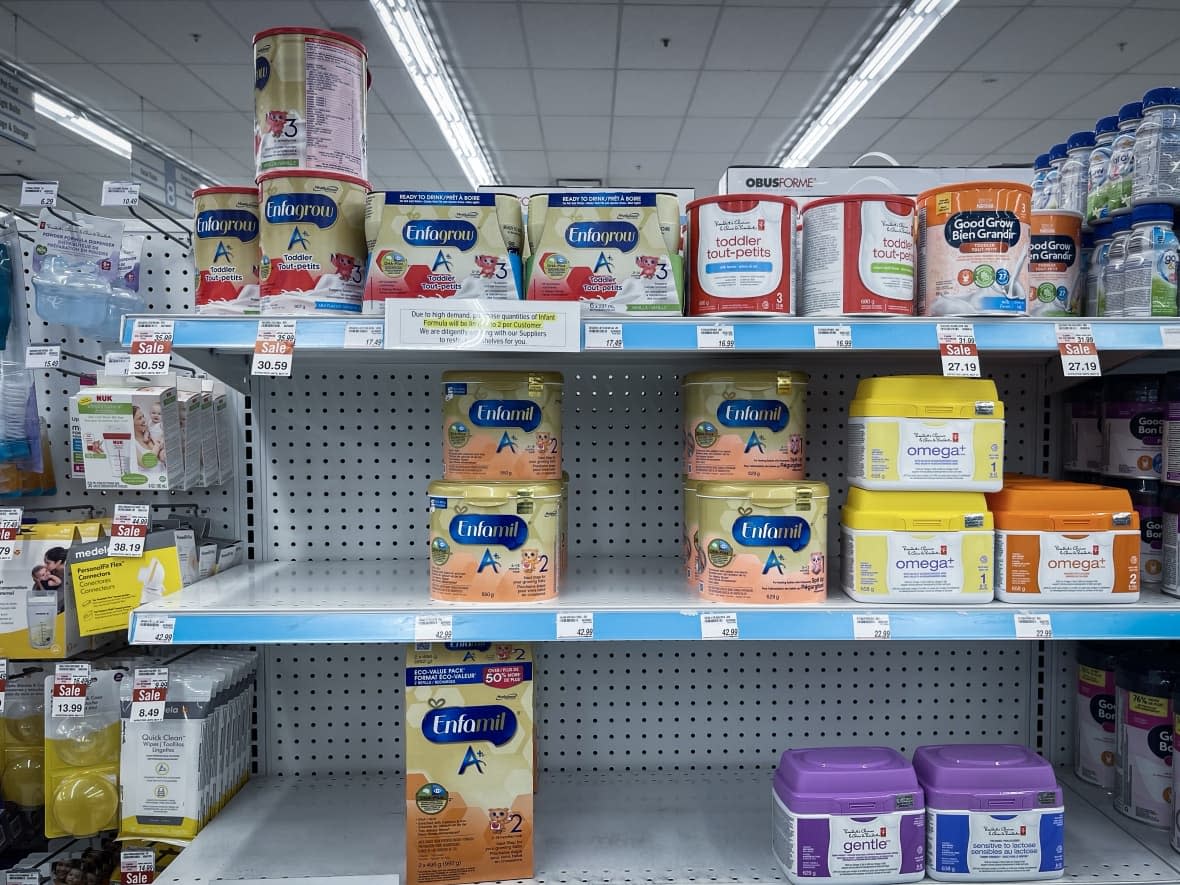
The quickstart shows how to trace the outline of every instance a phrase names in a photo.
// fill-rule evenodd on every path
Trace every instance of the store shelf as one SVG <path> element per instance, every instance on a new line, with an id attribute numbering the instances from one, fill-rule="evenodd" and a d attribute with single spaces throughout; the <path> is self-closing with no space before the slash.
<path id="1" fill-rule="evenodd" d="M 1136 604 L 1114 605 L 1024 606 L 994 602 L 964 606 L 858 604 L 834 590 L 825 604 L 769 608 L 703 603 L 686 586 L 677 559 L 637 558 L 575 559 L 560 598 L 554 602 L 509 606 L 460 605 L 428 600 L 428 566 L 418 561 L 271 562 L 249 564 L 210 579 L 135 611 L 130 630 L 132 641 L 144 641 L 139 625 L 144 617 L 174 617 L 173 643 L 412 642 L 421 616 L 450 615 L 454 641 L 545 641 L 558 639 L 558 615 L 593 614 L 593 641 L 702 639 L 702 614 L 735 612 L 740 639 L 845 640 L 856 638 L 856 615 L 888 614 L 893 640 L 1016 640 L 1016 614 L 1047 613 L 1055 639 L 1155 639 L 1180 637 L 1180 600 L 1150 590 Z"/>
<path id="2" fill-rule="evenodd" d="M 536 799 L 535 883 L 761 883 L 786 880 L 769 850 L 769 773 L 674 771 L 578 774 L 543 777 Z M 317 877 L 346 885 L 361 885 L 351 877 L 370 876 L 383 885 L 404 872 L 404 815 L 401 779 L 359 777 L 336 779 L 264 779 L 252 781 L 157 880 L 166 885 L 195 882 Z M 1099 797 L 1071 789 L 1066 776 L 1066 880 L 1108 885 L 1129 881 L 1180 882 L 1180 856 L 1168 849 L 1166 833 L 1108 817 Z"/>

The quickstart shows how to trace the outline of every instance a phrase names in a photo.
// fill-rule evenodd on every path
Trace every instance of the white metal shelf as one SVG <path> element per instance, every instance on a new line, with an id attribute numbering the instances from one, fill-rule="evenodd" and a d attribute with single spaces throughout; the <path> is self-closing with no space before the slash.
<path id="1" fill-rule="evenodd" d="M 787 881 L 770 853 L 770 772 L 635 772 L 559 775 L 542 779 L 536 799 L 535 885 L 621 883 L 670 885 L 687 882 L 759 883 Z M 404 799 L 401 779 L 369 778 L 320 779 L 274 778 L 253 780 L 156 881 L 167 884 L 311 877 L 352 885 L 356 876 L 390 877 L 404 873 Z M 1112 822 L 1102 791 L 1079 790 L 1072 776 L 1061 774 L 1066 786 L 1066 881 L 1119 885 L 1128 881 L 1180 883 L 1180 857 L 1166 845 L 1166 834 L 1125 820 Z"/>
<path id="2" fill-rule="evenodd" d="M 557 601 L 515 606 L 482 606 L 432 602 L 428 597 L 428 563 L 414 560 L 254 563 L 226 572 L 135 611 L 130 628 L 131 639 L 139 639 L 136 623 L 143 617 L 166 615 L 176 618 L 172 642 L 200 644 L 256 644 L 306 642 L 413 642 L 419 615 L 450 614 L 454 641 L 545 641 L 557 639 L 558 614 L 593 613 L 595 641 L 702 639 L 701 613 L 736 612 L 740 639 L 842 640 L 855 638 L 855 615 L 888 614 L 894 640 L 1018 639 L 1015 615 L 1030 612 L 1049 614 L 1054 639 L 1114 638 L 1151 639 L 1180 637 L 1180 600 L 1148 590 L 1137 604 L 1026 606 L 996 602 L 961 606 L 860 604 L 834 588 L 824 604 L 774 607 L 740 606 L 703 602 L 687 588 L 679 559 L 646 557 L 581 557 L 574 559 L 562 593 Z"/>

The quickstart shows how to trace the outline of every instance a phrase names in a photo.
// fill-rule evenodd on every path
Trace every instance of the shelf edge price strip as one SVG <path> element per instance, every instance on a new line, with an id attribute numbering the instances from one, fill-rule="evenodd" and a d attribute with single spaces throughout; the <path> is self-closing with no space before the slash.
<path id="1" fill-rule="evenodd" d="M 129 349 L 130 355 L 129 359 L 128 374 L 139 376 L 156 376 L 168 374 L 171 368 L 174 326 L 173 320 L 149 319 L 135 319 Z"/>
<path id="2" fill-rule="evenodd" d="M 616 351 L 624 349 L 623 328 L 621 323 L 587 323 L 584 327 L 584 351 Z"/>
<path id="3" fill-rule="evenodd" d="M 291 377 L 293 354 L 295 344 L 296 320 L 259 320 L 251 368 L 251 376 Z"/>
<path id="4" fill-rule="evenodd" d="M 584 613 L 561 613 L 557 615 L 556 624 L 556 640 L 566 640 L 594 639 L 594 613 L 586 612 Z"/>
<path id="5" fill-rule="evenodd" d="M 980 378 L 980 363 L 973 323 L 937 323 L 936 332 L 941 359 L 943 376 Z"/>
<path id="6" fill-rule="evenodd" d="M 740 638 L 740 632 L 736 613 L 732 612 L 712 613 L 701 612 L 700 617 L 700 631 L 702 640 L 721 640 L 730 639 L 735 640 Z"/>
<path id="7" fill-rule="evenodd" d="M 45 180 L 36 181 L 26 180 L 21 184 L 20 206 L 25 207 L 55 207 L 57 203 L 59 187 L 59 181 Z"/>
<path id="8" fill-rule="evenodd" d="M 1056 325 L 1056 335 L 1064 377 L 1101 377 L 1101 366 L 1091 324 L 1087 323 L 1061 323 Z"/>
<path id="9" fill-rule="evenodd" d="M 853 614 L 853 639 L 858 640 L 892 640 L 891 618 L 886 614 Z"/>
<path id="10" fill-rule="evenodd" d="M 154 882 L 156 870 L 155 865 L 155 852 L 150 849 L 126 849 L 120 852 L 120 876 L 122 885 L 150 885 Z"/>
<path id="11" fill-rule="evenodd" d="M 169 683 L 168 670 L 165 666 L 157 668 L 135 668 L 133 676 L 129 722 L 152 722 L 163 721 Z"/>
<path id="12" fill-rule="evenodd" d="M 168 615 L 153 615 L 145 614 L 135 616 L 133 634 L 130 639 L 131 645 L 170 645 L 174 641 L 176 617 Z"/>
<path id="13" fill-rule="evenodd" d="M 731 351 L 736 349 L 734 326 L 730 324 L 711 324 L 696 326 L 697 350 L 716 350 Z"/>
<path id="14" fill-rule="evenodd" d="M 15 553 L 15 546 L 19 537 L 23 516 L 23 509 L 18 507 L 12 508 L 0 508 L 0 561 L 13 560 Z"/>
<path id="15" fill-rule="evenodd" d="M 90 663 L 80 662 L 61 662 L 56 665 L 52 687 L 51 718 L 82 718 L 85 714 L 85 703 L 87 691 L 90 682 L 91 668 Z"/>
<path id="16" fill-rule="evenodd" d="M 143 556 L 144 546 L 150 519 L 150 505 L 117 504 L 114 509 L 107 555 L 138 558 Z"/>
<path id="17" fill-rule="evenodd" d="M 419 615 L 415 617 L 414 630 L 414 642 L 451 642 L 453 637 L 453 628 L 452 615 Z"/>
<path id="18" fill-rule="evenodd" d="M 1017 639 L 1048 640 L 1053 639 L 1053 632 L 1050 614 L 1014 614 L 1015 635 Z"/>
<path id="19" fill-rule="evenodd" d="M 30 345 L 26 347 L 25 359 L 26 367 L 30 369 L 55 369 L 60 368 L 62 355 L 60 345 Z"/>

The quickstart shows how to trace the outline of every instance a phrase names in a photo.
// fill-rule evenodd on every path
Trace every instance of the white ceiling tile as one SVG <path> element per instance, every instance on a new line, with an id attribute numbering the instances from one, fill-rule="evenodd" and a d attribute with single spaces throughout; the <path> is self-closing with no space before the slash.
<path id="1" fill-rule="evenodd" d="M 1112 19 L 1095 32 L 1084 38 L 1048 66 L 1046 70 L 1057 72 L 1102 72 L 1115 73 L 1136 67 L 1138 62 L 1167 47 L 1174 53 L 1174 46 L 1180 39 L 1180 11 L 1173 11 L 1123 9 Z"/>
<path id="2" fill-rule="evenodd" d="M 367 146 L 370 153 L 374 150 L 402 150 L 412 148 L 411 143 L 400 126 L 393 117 L 380 111 L 376 111 L 370 105 L 366 129 Z"/>
<path id="3" fill-rule="evenodd" d="M 608 174 L 612 183 L 618 178 L 626 178 L 630 180 L 645 180 L 655 185 L 662 181 L 669 159 L 668 152 L 645 152 L 623 151 L 610 154 Z"/>
<path id="4" fill-rule="evenodd" d="M 465 191 L 471 189 L 472 185 L 465 177 L 440 178 L 437 185 L 440 190 L 453 192 L 458 191 Z"/>
<path id="5" fill-rule="evenodd" d="M 875 28 L 881 15 L 889 10 L 889 6 L 882 6 L 878 15 L 866 15 L 863 9 L 834 7 L 824 10 L 810 30 L 790 62 L 790 69 L 820 71 L 835 71 L 843 67 L 854 53 L 863 45 Z"/>
<path id="6" fill-rule="evenodd" d="M 68 17 L 64 17 L 62 4 L 35 0 L 5 3 L 8 10 L 86 60 L 94 62 L 131 62 L 154 63 L 167 62 L 171 60 L 163 50 L 133 27 L 112 14 L 105 4 L 94 0 L 75 0 L 68 5 Z M 22 46 L 18 45 L 19 57 L 26 58 L 22 50 Z M 73 61 L 69 58 L 59 58 L 52 61 Z M 10 30 L 10 23 L 6 22 L 4 27 Z M 23 45 L 23 36 L 17 36 Z M 18 35 L 25 28 L 18 28 Z"/>
<path id="7" fill-rule="evenodd" d="M 609 147 L 611 118 L 596 116 L 583 117 L 552 115 L 545 115 L 541 119 L 545 147 L 549 150 L 605 150 Z"/>
<path id="8" fill-rule="evenodd" d="M 1018 13 L 1019 9 L 1015 6 L 989 6 L 985 8 L 971 8 L 960 3 L 937 25 L 935 29 L 913 52 L 902 65 L 901 72 L 951 72 L 957 70 L 964 58 L 964 47 L 990 44 L 990 38 Z"/>
<path id="9" fill-rule="evenodd" d="M 1068 15 L 1057 9 L 1045 7 L 1028 7 L 1017 14 L 997 34 L 982 45 L 976 42 L 968 44 L 982 46 L 962 66 L 962 70 L 975 71 L 987 71 L 1030 72 L 1039 70 L 1050 60 L 1069 50 L 1079 41 L 1101 26 L 1116 13 L 1113 9 L 1089 10 L 1086 14 Z"/>
<path id="10" fill-rule="evenodd" d="M 1125 74 L 1117 75 L 1085 95 L 1085 106 L 1088 113 L 1092 111 L 1095 117 L 1118 112 L 1118 108 L 1126 103 L 1140 100 L 1145 92 L 1155 87 L 1172 85 L 1170 81 L 1178 80 L 1174 72 L 1172 75 L 1136 74 Z"/>
<path id="11" fill-rule="evenodd" d="M 1171 45 L 1145 57 L 1141 56 L 1136 60 L 1131 68 L 1131 74 L 1156 74 L 1169 76 L 1174 75 L 1176 67 L 1175 52 Z"/>
<path id="12" fill-rule="evenodd" d="M 546 185 L 551 181 L 545 152 L 537 150 L 526 151 L 498 151 L 495 157 L 497 164 L 507 183 L 523 185 L 534 184 Z"/>
<path id="13" fill-rule="evenodd" d="M 551 178 L 605 178 L 607 171 L 607 152 L 579 151 L 548 151 L 547 155 Z"/>
<path id="14" fill-rule="evenodd" d="M 517 4 L 510 2 L 494 2 L 479 0 L 479 2 L 464 2 L 425 4 L 426 9 L 436 21 L 447 57 L 453 67 L 512 67 L 520 65 L 526 51 Z"/>
<path id="15" fill-rule="evenodd" d="M 630 117 L 616 116 L 613 121 L 611 133 L 611 150 L 665 150 L 670 152 L 675 145 L 682 122 L 682 117 Z"/>
<path id="16" fill-rule="evenodd" d="M 457 70 L 458 78 L 476 114 L 503 114 L 520 113 L 531 108 L 533 85 L 528 71 L 522 68 L 509 69 L 480 68 Z M 399 83 L 391 82 L 388 88 L 382 86 L 381 93 L 385 102 L 387 92 L 394 93 L 403 86 Z M 421 101 L 411 80 L 401 71 L 405 84 L 412 91 L 415 99 Z M 407 112 L 390 105 L 389 109 L 396 114 Z"/>
<path id="17" fill-rule="evenodd" d="M 14 28 L 10 17 L 4 27 L 0 28 L 0 50 L 8 57 L 31 65 L 80 63 L 84 61 L 83 57 L 64 46 L 57 38 L 24 20 L 18 18 Z"/>
<path id="18" fill-rule="evenodd" d="M 369 107 L 371 113 L 382 106 L 391 114 L 409 113 L 426 114 L 430 111 L 400 62 L 395 66 L 372 67 L 371 71 L 372 77 Z M 465 78 L 466 71 L 456 71 L 455 73 L 468 99 L 474 103 L 475 98 Z M 528 83 L 527 77 L 519 77 L 517 82 Z"/>
<path id="19" fill-rule="evenodd" d="M 1022 131 L 1012 130 L 1013 137 L 1001 146 L 1003 153 L 1020 153 L 1030 160 L 1049 149 L 1053 144 L 1064 141 L 1069 134 L 1088 124 L 1088 119 L 1051 119 L 1038 122 L 1031 122 L 1030 126 Z"/>
<path id="20" fill-rule="evenodd" d="M 518 150 L 539 149 L 542 145 L 542 134 L 538 117 L 534 115 L 510 114 L 476 116 L 476 122 L 486 141 L 496 150 Z"/>
<path id="21" fill-rule="evenodd" d="M 1032 126 L 1031 121 L 1018 119 L 977 119 L 969 121 L 964 121 L 962 126 L 941 143 L 932 147 L 937 151 L 953 153 L 969 153 L 973 151 L 980 155 L 995 151 L 1008 142 L 1018 133 Z"/>
<path id="22" fill-rule="evenodd" d="M 695 116 L 738 117 L 752 117 L 762 114 L 768 100 L 779 81 L 780 74 L 769 72 L 706 71 L 700 73 L 690 107 L 690 115 Z"/>
<path id="23" fill-rule="evenodd" d="M 570 115 L 575 114 L 610 115 L 615 74 L 611 70 L 587 70 L 533 69 L 533 75 L 540 115 Z"/>
<path id="24" fill-rule="evenodd" d="M 908 112 L 908 116 L 918 118 L 936 118 L 945 117 L 963 119 L 973 118 L 981 111 L 998 102 L 1007 105 L 1016 95 L 1036 95 L 1043 99 L 1040 81 L 1034 87 L 1031 82 L 1022 86 L 1030 75 L 1024 74 L 989 72 L 961 72 L 948 75 L 946 79 Z"/>
<path id="25" fill-rule="evenodd" d="M 889 78 L 866 103 L 860 112 L 861 115 L 882 118 L 903 117 L 927 95 L 939 86 L 946 75 L 939 73 L 918 72 L 912 73 L 900 71 Z"/>
<path id="26" fill-rule="evenodd" d="M 934 168 L 945 167 L 972 167 L 978 164 L 981 156 L 979 153 L 950 153 L 939 151 L 934 151 L 919 158 L 917 162 L 921 166 Z"/>
<path id="27" fill-rule="evenodd" d="M 614 100 L 614 114 L 621 116 L 681 115 L 686 114 L 695 84 L 694 78 L 678 71 L 654 71 L 620 70 L 617 77 Z"/>
<path id="28" fill-rule="evenodd" d="M 912 120 L 902 120 L 874 143 L 870 149 L 890 154 L 902 165 L 911 165 L 921 156 L 929 152 L 930 145 L 941 142 L 962 125 L 962 120 L 932 119 L 916 119 Z"/>
<path id="29" fill-rule="evenodd" d="M 670 14 L 668 6 L 625 3 L 622 8 L 622 22 L 619 40 L 619 68 L 674 70 L 697 70 L 702 66 L 718 13 L 715 7 L 689 7 Z M 666 38 L 668 46 L 662 45 Z"/>
<path id="30" fill-rule="evenodd" d="M 525 38 L 528 42 L 528 59 L 534 67 L 569 68 L 614 68 L 619 15 L 617 7 L 592 5 L 562 6 L 537 4 L 524 11 Z"/>
<path id="31" fill-rule="evenodd" d="M 819 16 L 817 9 L 781 9 L 762 7 L 739 7 L 727 6 L 723 10 L 707 60 L 707 67 L 711 69 L 738 70 L 785 70 Z"/>
<path id="32" fill-rule="evenodd" d="M 429 150 L 419 151 L 420 155 L 436 178 L 441 180 L 445 178 L 464 177 L 463 171 L 453 153 L 449 150 Z"/>
<path id="33" fill-rule="evenodd" d="M 1093 115 L 1091 122 L 1103 113 L 1104 103 L 1094 98 L 1110 75 L 1104 74 L 1052 74 L 1040 73 L 1035 75 L 1023 86 L 989 107 L 979 112 L 979 116 L 988 119 L 1014 119 L 1043 120 L 1061 113 L 1077 118 Z M 1109 112 L 1117 111 L 1117 104 Z"/>
<path id="34" fill-rule="evenodd" d="M 188 112 L 181 118 L 159 111 L 147 111 L 142 114 L 128 115 L 129 124 L 152 140 L 179 151 L 185 151 L 192 147 L 220 147 L 224 149 L 244 150 L 244 160 L 252 159 L 253 145 L 253 126 L 250 118 L 233 111 L 211 112 Z"/>
<path id="35" fill-rule="evenodd" d="M 762 116 L 777 117 L 802 117 L 814 103 L 830 78 L 827 73 L 788 70 L 769 98 Z"/>
<path id="36" fill-rule="evenodd" d="M 415 115 L 403 114 L 396 117 L 397 123 L 415 148 L 422 149 L 449 149 L 446 140 L 433 117 L 428 115 Z"/>
<path id="37" fill-rule="evenodd" d="M 158 0 L 109 0 L 106 6 L 128 25 L 147 36 L 176 60 L 185 63 L 239 65 L 247 76 L 253 69 L 252 34 L 230 26 L 204 2 L 163 3 Z"/>
<path id="38" fill-rule="evenodd" d="M 754 122 L 753 118 L 724 118 L 690 117 L 685 120 L 676 149 L 677 153 L 717 153 L 725 151 L 737 152 L 741 148 Z"/>
<path id="39" fill-rule="evenodd" d="M 732 162 L 734 155 L 732 151 L 706 154 L 674 154 L 665 174 L 665 180 L 680 179 L 709 179 L 718 180 Z"/>
<path id="40" fill-rule="evenodd" d="M 133 88 L 158 107 L 171 113 L 180 113 L 188 111 L 232 110 L 226 100 L 191 75 L 184 67 L 172 63 L 162 64 L 128 64 L 120 63 L 103 65 L 104 71 L 127 86 Z"/>
<path id="41" fill-rule="evenodd" d="M 740 149 L 744 152 L 753 151 L 763 155 L 761 161 L 765 161 L 779 149 L 798 124 L 798 118 L 780 118 L 765 117 L 756 119 Z"/>
<path id="42" fill-rule="evenodd" d="M 896 119 L 862 117 L 858 116 L 849 122 L 830 142 L 826 149 L 839 153 L 853 153 L 857 155 L 869 150 L 877 141 L 897 123 Z"/>
<path id="43" fill-rule="evenodd" d="M 370 148 L 368 153 L 369 177 L 374 183 L 385 178 L 418 179 L 432 176 L 431 169 L 417 152 L 412 150 L 390 150 Z"/>
<path id="44" fill-rule="evenodd" d="M 828 150 L 823 150 L 811 164 L 812 167 L 823 168 L 844 168 L 851 167 L 859 155 Z"/>
<path id="45" fill-rule="evenodd" d="M 66 92 L 95 107 L 100 108 L 109 113 L 128 110 L 139 111 L 142 102 L 138 93 L 88 63 L 82 64 L 37 64 L 37 71 Z"/>
<path id="46" fill-rule="evenodd" d="M 232 28 L 245 36 L 252 43 L 254 34 L 268 28 L 295 23 L 302 27 L 326 28 L 330 25 L 320 14 L 311 0 L 250 0 L 246 2 L 239 0 L 211 0 L 210 4 L 218 15 Z M 381 34 L 379 23 L 373 34 Z"/>
<path id="47" fill-rule="evenodd" d="M 188 70 L 237 110 L 245 112 L 253 116 L 254 106 L 254 75 L 250 65 L 201 65 L 188 65 Z"/>

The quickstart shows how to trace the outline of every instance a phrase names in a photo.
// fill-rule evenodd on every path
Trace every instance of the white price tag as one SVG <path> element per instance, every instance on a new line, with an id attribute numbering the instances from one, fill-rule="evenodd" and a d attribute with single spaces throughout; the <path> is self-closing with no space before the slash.
<path id="1" fill-rule="evenodd" d="M 727 612 L 725 613 L 700 613 L 700 620 L 701 638 L 706 640 L 739 639 L 739 630 L 736 612 Z"/>
<path id="2" fill-rule="evenodd" d="M 167 615 L 139 615 L 135 617 L 133 634 L 130 640 L 131 645 L 169 645 L 173 643 L 175 630 L 175 617 Z"/>
<path id="3" fill-rule="evenodd" d="M 729 324 L 698 325 L 696 329 L 698 350 L 735 350 L 735 338 L 734 327 Z"/>
<path id="4" fill-rule="evenodd" d="M 110 206 L 119 206 L 128 207 L 138 205 L 140 187 L 138 183 L 127 181 L 115 181 L 105 180 L 102 187 L 101 200 L 101 205 L 105 207 Z"/>
<path id="5" fill-rule="evenodd" d="M 1101 377 L 1101 366 L 1090 323 L 1058 323 L 1055 329 L 1064 377 Z"/>
<path id="6" fill-rule="evenodd" d="M 612 350 L 617 351 L 623 349 L 623 336 L 622 323 L 587 323 L 584 327 L 584 350 Z"/>
<path id="7" fill-rule="evenodd" d="M 130 346 L 128 374 L 142 376 L 156 376 L 168 374 L 171 368 L 174 323 L 170 320 L 140 318 L 134 321 Z"/>
<path id="8" fill-rule="evenodd" d="M 452 615 L 419 615 L 415 618 L 414 635 L 415 642 L 449 642 L 453 640 Z"/>
<path id="9" fill-rule="evenodd" d="M 814 345 L 817 350 L 828 349 L 852 349 L 852 331 L 850 325 L 833 325 L 831 326 L 817 326 L 813 327 Z"/>
<path id="10" fill-rule="evenodd" d="M 53 369 L 59 368 L 61 364 L 61 347 L 57 345 L 31 345 L 26 348 L 26 367 L 30 369 L 42 368 Z"/>
<path id="11" fill-rule="evenodd" d="M 938 323 L 936 329 L 944 377 L 980 377 L 980 364 L 973 323 Z"/>
<path id="12" fill-rule="evenodd" d="M 82 718 L 85 714 L 85 701 L 91 673 L 91 664 L 83 662 L 61 662 L 56 665 L 52 688 L 51 718 Z"/>
<path id="13" fill-rule="evenodd" d="M 1053 638 L 1053 632 L 1050 614 L 1014 614 L 1015 633 L 1017 639 L 1049 640 Z"/>
<path id="14" fill-rule="evenodd" d="M 251 375 L 260 376 L 287 377 L 291 376 L 293 352 L 295 344 L 296 320 L 259 320 L 251 370 Z"/>
<path id="15" fill-rule="evenodd" d="M 23 181 L 21 187 L 20 206 L 25 207 L 56 207 L 59 185 L 59 181 L 42 180 L 44 181 Z"/>
<path id="16" fill-rule="evenodd" d="M 557 640 L 576 639 L 594 639 L 594 618 L 593 613 L 562 613 L 557 615 L 556 636 Z"/>
<path id="17" fill-rule="evenodd" d="M 0 508 L 0 561 L 13 559 L 15 555 L 15 545 L 18 540 L 23 518 L 23 508 L 14 507 L 12 508 Z"/>
<path id="18" fill-rule="evenodd" d="M 5 872 L 5 885 L 42 885 L 38 871 L 34 870 L 17 870 L 13 869 Z"/>
<path id="19" fill-rule="evenodd" d="M 888 640 L 892 639 L 890 616 L 883 614 L 854 614 L 853 619 L 853 639 L 858 640 Z"/>
<path id="20" fill-rule="evenodd" d="M 134 722 L 163 721 L 169 681 L 167 668 L 138 668 L 134 670 L 129 721 Z"/>
<path id="21" fill-rule="evenodd" d="M 8 673 L 8 663 L 6 658 L 0 657 L 0 716 L 3 716 L 5 711 L 6 685 Z"/>
<path id="22" fill-rule="evenodd" d="M 1161 325 L 1160 330 L 1161 341 L 1163 349 L 1180 349 L 1180 325 Z"/>
<path id="23" fill-rule="evenodd" d="M 130 374 L 130 354 L 124 351 L 109 351 L 104 356 L 104 373 L 111 376 L 125 376 Z"/>
<path id="24" fill-rule="evenodd" d="M 107 555 L 129 557 L 142 557 L 150 520 L 150 506 L 145 505 L 117 504 L 114 509 Z"/>
<path id="25" fill-rule="evenodd" d="M 350 322 L 345 325 L 343 343 L 344 349 L 382 349 L 384 341 L 384 331 L 382 322 L 378 321 L 370 322 Z"/>
<path id="26" fill-rule="evenodd" d="M 150 849 L 123 849 L 120 854 L 120 875 L 122 885 L 150 885 L 154 881 L 156 869 L 155 864 L 155 852 Z"/>

